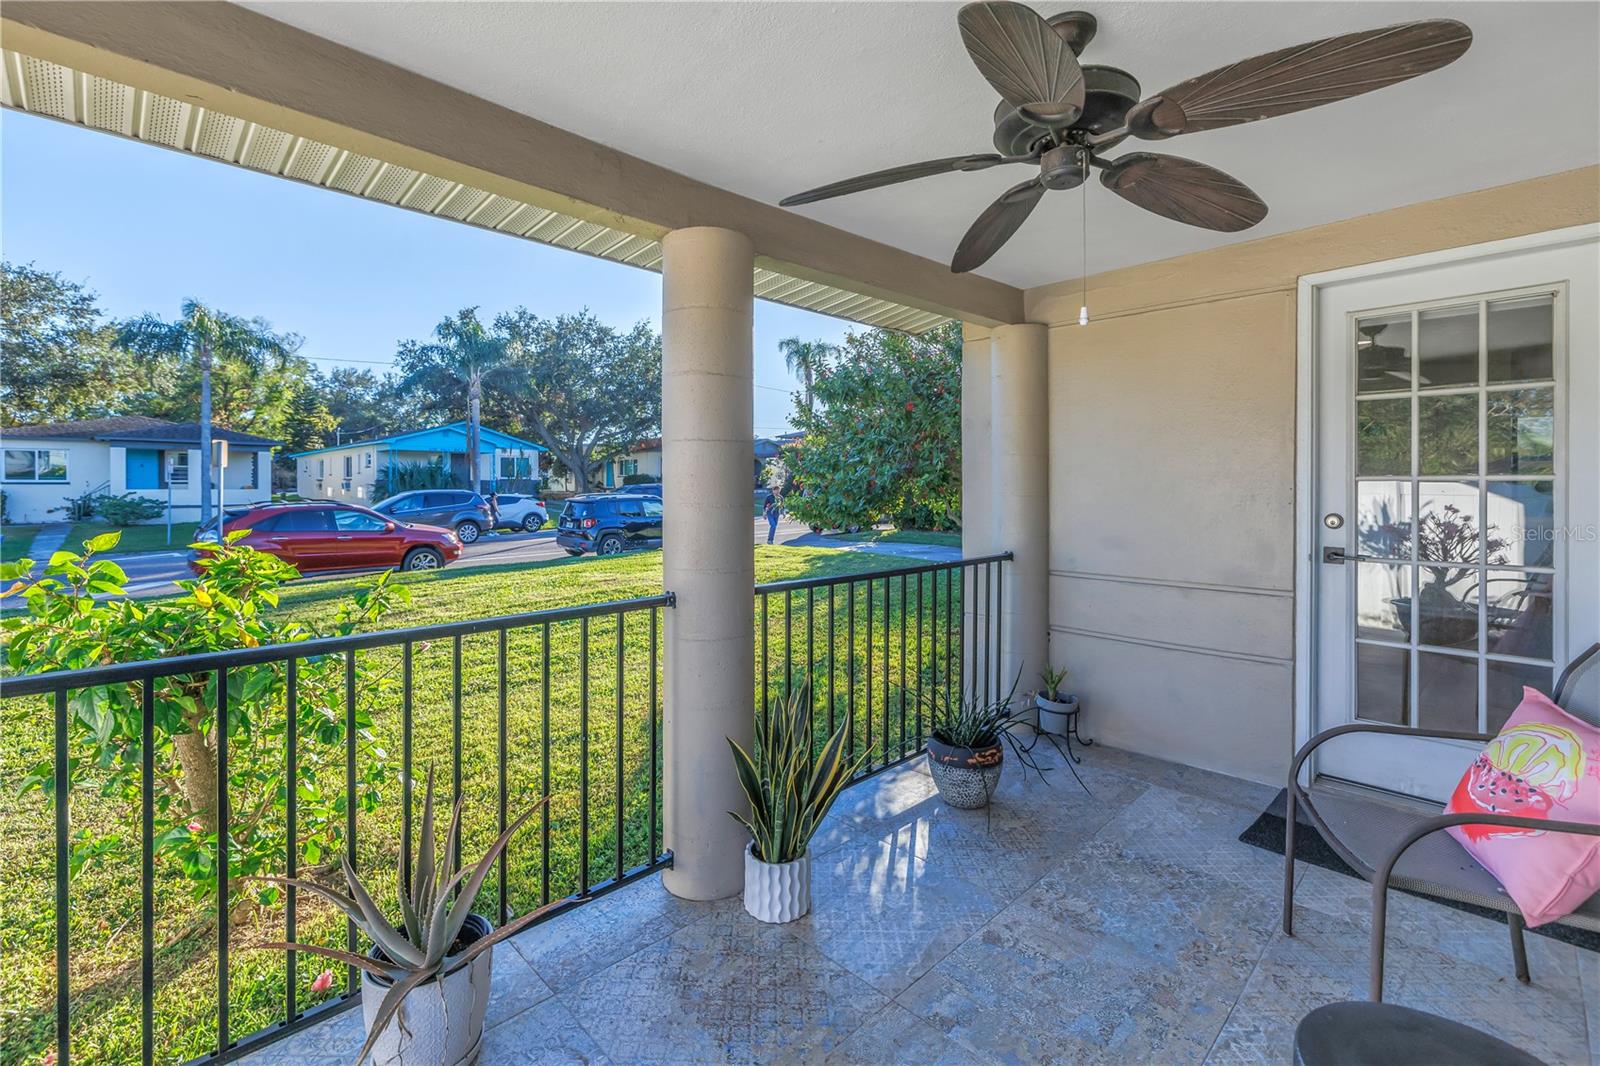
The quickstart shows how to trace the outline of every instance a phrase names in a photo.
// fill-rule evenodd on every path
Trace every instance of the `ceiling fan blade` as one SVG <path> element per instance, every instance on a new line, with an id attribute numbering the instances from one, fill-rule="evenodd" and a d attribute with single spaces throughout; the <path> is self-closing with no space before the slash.
<path id="1" fill-rule="evenodd" d="M 1067 40 L 1031 8 L 1008 0 L 987 0 L 966 4 L 958 14 L 958 24 L 966 49 L 981 73 L 1009 104 L 1019 109 L 1023 117 L 1049 127 L 1067 127 L 1083 113 L 1086 91 L 1083 72 Z"/>
<path id="2" fill-rule="evenodd" d="M 1010 239 L 1031 213 L 1046 190 L 1038 177 L 1012 187 L 1003 194 L 984 211 L 967 231 L 953 257 L 951 268 L 956 273 L 968 272 L 985 263 Z"/>
<path id="3" fill-rule="evenodd" d="M 1207 165 L 1179 157 L 1141 152 L 1124 156 L 1107 165 L 1101 176 L 1104 185 L 1130 203 L 1173 220 L 1200 227 L 1225 232 L 1237 232 L 1259 223 L 1267 215 L 1267 206 L 1252 190 L 1227 174 Z"/>
<path id="4" fill-rule="evenodd" d="M 1158 139 L 1264 119 L 1342 100 L 1436 70 L 1459 58 L 1470 46 L 1474 35 L 1464 23 L 1449 19 L 1434 19 L 1330 37 L 1246 59 L 1189 80 L 1146 99 L 1129 111 L 1126 124 L 1136 137 Z"/>
<path id="5" fill-rule="evenodd" d="M 958 171 L 976 171 L 1003 164 L 1035 161 L 1038 156 L 1004 156 L 996 154 L 978 154 L 932 160 L 904 165 L 846 179 L 790 196 L 780 201 L 780 206 L 795 206 L 929 176 Z"/>

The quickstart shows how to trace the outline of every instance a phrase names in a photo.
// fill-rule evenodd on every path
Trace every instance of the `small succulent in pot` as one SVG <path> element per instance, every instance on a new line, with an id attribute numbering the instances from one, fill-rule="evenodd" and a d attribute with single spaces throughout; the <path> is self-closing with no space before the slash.
<path id="1" fill-rule="evenodd" d="M 729 813 L 749 830 L 752 840 L 745 853 L 745 907 L 751 915 L 765 922 L 789 922 L 802 916 L 810 910 L 810 841 L 838 796 L 864 764 L 867 756 L 854 757 L 848 752 L 848 725 L 842 725 L 813 756 L 808 686 L 792 693 L 787 701 L 775 697 L 769 710 L 757 713 L 753 751 L 748 751 L 729 738 L 739 782 L 750 804 L 750 814 Z"/>
<path id="2" fill-rule="evenodd" d="M 953 699 L 938 691 L 925 699 L 932 725 L 928 742 L 928 767 L 943 799 L 953 807 L 971 810 L 987 806 L 999 782 L 1004 756 L 1004 746 L 1009 744 L 1023 766 L 1042 775 L 1042 768 L 1014 738 L 1012 728 L 1030 722 L 1029 714 L 1012 706 L 1017 684 L 1016 680 L 1002 698 L 990 699 L 979 692 L 963 693 Z"/>
<path id="3" fill-rule="evenodd" d="M 1072 716 L 1079 710 L 1079 702 L 1076 696 L 1060 690 L 1068 674 L 1067 670 L 1047 667 L 1040 674 L 1045 687 L 1036 695 L 1035 700 L 1039 713 L 1039 730 L 1044 733 L 1065 736 L 1072 727 Z"/>
<path id="4" fill-rule="evenodd" d="M 490 870 L 509 841 L 543 803 L 537 804 L 512 821 L 479 861 L 450 874 L 459 850 L 461 802 L 455 804 L 442 851 L 435 848 L 434 777 L 429 769 L 415 865 L 408 878 L 404 864 L 398 870 L 399 925 L 389 922 L 357 875 L 347 854 L 341 860 L 349 896 L 308 879 L 264 876 L 261 880 L 314 893 L 337 905 L 374 944 L 372 953 L 365 956 L 312 944 L 273 942 L 258 947 L 315 954 L 359 968 L 367 975 L 361 988 L 368 1035 L 354 1063 L 359 1066 L 370 1057 L 387 1064 L 436 1063 L 446 1066 L 471 1061 L 477 1054 L 488 999 L 492 946 L 535 922 L 549 907 L 531 911 L 497 930 L 471 909 Z M 399 1016 L 403 1019 L 392 1031 L 388 1024 Z"/>
<path id="5" fill-rule="evenodd" d="M 1061 703 L 1066 698 L 1060 690 L 1068 675 L 1068 670 L 1064 668 L 1059 669 L 1047 666 L 1041 671 L 1040 676 L 1043 686 L 1039 694 L 1042 698 Z"/>

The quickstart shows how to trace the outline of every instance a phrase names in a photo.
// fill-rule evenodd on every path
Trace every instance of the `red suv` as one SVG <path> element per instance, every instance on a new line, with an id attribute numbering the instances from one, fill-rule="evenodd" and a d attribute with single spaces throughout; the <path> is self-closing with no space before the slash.
<path id="1" fill-rule="evenodd" d="M 416 571 L 437 569 L 461 556 L 462 544 L 453 532 L 437 527 L 401 524 L 366 508 L 349 504 L 314 503 L 310 504 L 263 504 L 241 510 L 229 509 L 225 517 L 225 531 L 250 530 L 238 543 L 273 555 L 295 566 L 301 573 L 394 567 Z M 216 541 L 215 519 L 197 532 L 197 541 Z M 190 568 L 197 571 L 197 552 L 190 557 Z"/>

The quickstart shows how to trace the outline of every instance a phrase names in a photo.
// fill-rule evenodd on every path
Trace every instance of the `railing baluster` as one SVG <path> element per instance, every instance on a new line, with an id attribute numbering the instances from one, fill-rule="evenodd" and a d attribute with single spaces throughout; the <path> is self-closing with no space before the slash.
<path id="1" fill-rule="evenodd" d="M 298 718 L 297 659 L 290 658 L 286 665 L 286 718 L 285 729 L 286 769 L 286 872 L 290 880 L 298 876 L 298 750 Z M 298 1016 L 297 999 L 297 956 L 293 950 L 286 952 L 285 1020 L 292 1022 Z M 297 932 L 297 889 L 291 884 L 286 887 L 285 922 L 285 941 L 295 943 Z"/>
<path id="2" fill-rule="evenodd" d="M 508 824 L 508 801 L 507 782 L 508 760 L 508 629 L 502 628 L 498 631 L 497 650 L 498 684 L 497 713 L 497 835 L 503 834 Z M 498 856 L 497 924 L 504 925 L 508 919 L 508 846 Z"/>
<path id="3" fill-rule="evenodd" d="M 578 894 L 587 893 L 589 882 L 589 660 L 589 620 L 586 616 L 580 620 L 579 674 L 580 678 L 580 729 L 579 734 L 580 754 L 579 781 L 580 785 L 579 808 L 580 842 L 579 875 Z"/>
<path id="4" fill-rule="evenodd" d="M 154 835 L 154 716 L 155 678 L 146 678 L 142 686 L 141 721 L 141 976 L 141 1059 L 144 1066 L 150 1066 L 154 1061 L 154 1022 L 153 1007 L 155 992 L 154 972 L 155 934 L 153 845 Z"/>
<path id="5" fill-rule="evenodd" d="M 542 661 L 541 682 L 541 905 L 549 904 L 551 889 L 550 853 L 551 849 L 551 811 L 550 757 L 551 739 L 550 714 L 550 652 L 551 624 L 547 622 L 543 624 L 541 656 Z"/>
<path id="6" fill-rule="evenodd" d="M 620 880 L 624 871 L 624 726 L 624 614 L 619 612 L 616 617 L 616 706 L 615 711 L 616 749 L 615 796 L 615 833 L 616 837 L 615 876 Z"/>
<path id="7" fill-rule="evenodd" d="M 806 677 L 805 684 L 806 706 L 806 728 L 808 764 L 816 746 L 815 725 L 814 621 L 814 589 L 808 587 L 806 605 Z"/>
<path id="8" fill-rule="evenodd" d="M 830 584 L 828 588 L 828 612 L 827 633 L 828 653 L 827 657 L 828 683 L 828 733 L 830 738 L 836 729 L 835 692 L 836 660 L 834 586 Z"/>
<path id="9" fill-rule="evenodd" d="M 846 727 L 849 751 L 853 760 L 856 754 L 855 693 L 855 583 L 852 579 L 847 585 L 847 624 L 846 631 L 847 653 L 847 690 Z"/>
<path id="10" fill-rule="evenodd" d="M 931 661 L 932 673 L 930 689 L 935 705 L 937 704 L 940 687 L 939 625 L 940 621 L 939 604 L 939 582 L 941 575 L 938 571 L 931 575 L 930 585 L 932 589 L 931 610 L 929 621 L 930 644 L 929 657 Z M 936 723 L 929 721 L 930 729 Z"/>
<path id="11" fill-rule="evenodd" d="M 899 613 L 900 635 L 899 674 L 899 744 L 898 757 L 904 759 L 906 755 L 906 676 L 908 625 L 907 612 L 907 578 L 903 574 L 900 578 L 900 600 Z"/>
<path id="12" fill-rule="evenodd" d="M 1004 582 L 1004 570 L 997 570 L 995 615 L 993 631 L 996 648 L 995 694 L 996 698 L 1005 690 L 1004 685 L 1005 666 L 1004 662 L 1003 625 L 1004 613 L 1003 604 Z"/>
<path id="13" fill-rule="evenodd" d="M 647 712 L 649 720 L 650 759 L 649 764 L 649 850 L 648 861 L 653 864 L 660 855 L 657 827 L 658 799 L 659 788 L 657 767 L 658 755 L 657 711 L 657 658 L 658 616 L 657 609 L 652 606 L 650 610 L 649 641 L 649 683 Z"/>
<path id="14" fill-rule="evenodd" d="M 871 766 L 873 762 L 872 754 L 874 747 L 873 687 L 873 626 L 875 615 L 875 583 L 869 574 L 866 580 L 867 601 L 866 606 L 865 689 L 865 714 L 867 767 Z"/>
<path id="15" fill-rule="evenodd" d="M 761 647 L 761 698 L 760 707 L 764 712 L 770 709 L 769 683 L 769 659 L 768 632 L 770 624 L 768 595 L 762 594 L 761 599 L 760 643 Z"/>
<path id="16" fill-rule="evenodd" d="M 403 883 L 408 894 L 412 886 L 412 813 L 413 791 L 413 700 L 414 682 L 413 643 L 409 640 L 403 644 L 402 681 L 402 816 L 401 862 Z"/>
<path id="17" fill-rule="evenodd" d="M 952 641 L 952 635 L 955 630 L 954 620 L 955 616 L 954 600 L 955 576 L 961 572 L 960 567 L 945 571 L 945 677 L 946 701 L 947 707 L 951 701 L 953 677 L 960 665 L 961 648 L 959 634 Z"/>
<path id="18" fill-rule="evenodd" d="M 973 627 L 977 626 L 977 592 L 978 584 L 977 569 L 973 568 L 963 568 L 962 579 L 961 645 L 969 661 L 963 668 L 961 679 L 960 691 L 965 694 L 971 685 L 971 695 L 975 698 L 980 695 L 972 679 L 979 676 L 977 667 L 978 649 L 978 642 L 974 633 L 968 650 L 967 616 L 971 613 Z M 969 575 L 971 579 L 972 591 L 969 596 L 966 585 Z"/>
<path id="19" fill-rule="evenodd" d="M 462 743 L 462 636 L 458 634 L 452 640 L 452 716 L 451 720 L 452 806 L 460 802 L 462 794 L 461 771 Z M 450 858 L 452 873 L 459 870 L 460 844 L 459 836 Z"/>
<path id="20" fill-rule="evenodd" d="M 55 865 L 56 1033 L 57 1065 L 64 1066 L 70 1062 L 70 865 L 69 785 L 70 767 L 68 743 L 68 689 L 59 687 L 55 692 L 54 709 L 54 789 Z"/>
<path id="21" fill-rule="evenodd" d="M 786 590 L 784 596 L 784 697 L 786 704 L 792 697 L 792 593 Z"/>
<path id="22" fill-rule="evenodd" d="M 216 721 L 217 791 L 216 798 L 218 902 L 218 970 L 217 974 L 218 1014 L 217 1053 L 224 1053 L 231 1044 L 229 1028 L 229 938 L 230 931 L 229 882 L 229 837 L 230 827 L 228 745 L 229 706 L 228 695 L 228 669 L 222 666 L 216 672 Z"/>
<path id="23" fill-rule="evenodd" d="M 345 792 L 346 799 L 345 852 L 352 866 L 358 868 L 357 829 L 356 813 L 358 804 L 356 790 L 357 768 L 356 693 L 355 649 L 348 649 L 345 654 L 344 663 L 345 745 L 346 769 Z M 354 954 L 358 949 L 357 929 L 353 920 L 346 919 L 346 950 Z M 356 968 L 348 963 L 345 968 L 345 996 L 356 992 Z"/>
<path id="24" fill-rule="evenodd" d="M 883 704 L 883 730 L 882 734 L 883 764 L 886 768 L 891 761 L 890 750 L 892 729 L 891 724 L 892 711 L 890 694 L 892 642 L 891 617 L 892 586 L 890 578 L 884 578 L 884 613 L 883 636 L 884 645 L 882 658 L 883 672 L 882 698 Z"/>
<path id="25" fill-rule="evenodd" d="M 916 678 L 914 751 L 921 751 L 926 738 L 923 729 L 923 709 L 924 687 L 923 659 L 924 655 L 924 580 L 927 575 L 919 573 L 917 577 L 917 590 L 916 647 L 915 662 Z"/>

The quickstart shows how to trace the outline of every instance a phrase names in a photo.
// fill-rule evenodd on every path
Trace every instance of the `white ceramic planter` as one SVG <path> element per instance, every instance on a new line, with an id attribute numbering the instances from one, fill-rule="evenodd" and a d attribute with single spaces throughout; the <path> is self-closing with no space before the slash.
<path id="1" fill-rule="evenodd" d="M 1038 729 L 1042 732 L 1063 736 L 1067 734 L 1071 726 L 1071 716 L 1076 713 L 1079 707 L 1079 702 L 1075 696 L 1061 701 L 1051 700 L 1041 694 L 1035 697 L 1039 715 Z"/>
<path id="2" fill-rule="evenodd" d="M 782 864 L 767 863 L 754 857 L 752 844 L 746 846 L 744 857 L 744 906 L 748 913 L 759 921 L 776 924 L 794 921 L 808 913 L 811 907 L 811 859 L 809 852 L 798 859 Z"/>
<path id="3" fill-rule="evenodd" d="M 398 1014 L 389 1021 L 368 1060 L 376 1066 L 471 1066 L 478 1058 L 490 991 L 493 948 L 478 954 L 467 966 L 439 980 L 424 982 L 408 994 Z M 387 979 L 365 973 L 362 982 L 362 1007 L 365 1024 L 369 1033 L 383 998 L 392 985 Z M 474 914 L 467 924 L 480 923 L 479 936 L 487 935 L 490 930 L 489 922 Z"/>

